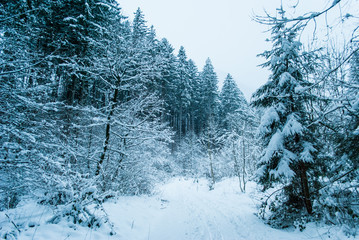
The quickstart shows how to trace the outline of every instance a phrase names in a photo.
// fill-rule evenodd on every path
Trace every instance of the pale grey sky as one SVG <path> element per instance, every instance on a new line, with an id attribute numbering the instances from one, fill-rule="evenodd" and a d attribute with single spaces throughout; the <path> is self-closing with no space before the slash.
<path id="1" fill-rule="evenodd" d="M 265 9 L 272 13 L 280 6 L 281 0 L 169 0 L 118 0 L 124 14 L 132 19 L 133 14 L 139 6 L 144 13 L 149 26 L 154 25 L 158 38 L 166 37 L 175 49 L 176 53 L 181 45 L 185 47 L 188 57 L 192 59 L 201 71 L 207 57 L 211 59 L 221 83 L 229 72 L 232 75 L 248 100 L 255 90 L 267 81 L 270 72 L 257 66 L 265 60 L 255 56 L 271 47 L 270 43 L 265 42 L 266 38 L 270 37 L 269 33 L 264 31 L 269 28 L 250 20 L 254 13 L 263 14 Z M 321 10 L 328 4 L 328 0 L 301 0 L 301 4 L 296 11 L 305 10 L 317 11 Z M 282 0 L 285 7 L 296 5 L 299 0 Z"/>

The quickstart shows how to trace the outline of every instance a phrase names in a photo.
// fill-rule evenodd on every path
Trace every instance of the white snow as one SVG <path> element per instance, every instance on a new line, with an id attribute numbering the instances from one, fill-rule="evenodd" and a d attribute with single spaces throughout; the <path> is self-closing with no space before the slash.
<path id="1" fill-rule="evenodd" d="M 295 175 L 294 171 L 290 168 L 290 164 L 296 157 L 296 155 L 290 151 L 289 151 L 285 149 L 283 151 L 283 155 L 280 160 L 275 170 L 271 170 L 270 173 L 272 176 L 273 174 L 275 178 L 278 178 L 279 176 L 283 176 L 285 180 L 288 180 L 295 176 Z"/>
<path id="2" fill-rule="evenodd" d="M 286 84 L 290 85 L 295 86 L 297 85 L 297 81 L 295 79 L 290 73 L 286 72 L 285 72 L 281 74 L 278 85 L 282 87 Z"/>
<path id="3" fill-rule="evenodd" d="M 293 113 L 288 116 L 287 121 L 283 128 L 282 132 L 284 136 L 288 136 L 292 135 L 297 134 L 301 135 L 303 131 L 303 127 L 297 120 L 298 118 L 296 114 Z"/>
<path id="4" fill-rule="evenodd" d="M 260 162 L 261 163 L 268 163 L 275 153 L 276 154 L 281 154 L 284 148 L 283 143 L 283 136 L 280 130 L 277 130 L 277 131 L 271 138 L 266 149 L 265 150 L 265 154 L 261 157 Z"/>
<path id="5" fill-rule="evenodd" d="M 314 146 L 309 142 L 304 142 L 303 146 L 304 148 L 302 152 L 300 154 L 300 160 L 310 163 L 314 162 L 313 157 L 311 153 L 318 151 L 314 148 Z"/>
<path id="6" fill-rule="evenodd" d="M 260 126 L 258 128 L 259 134 L 261 134 L 263 135 L 269 132 L 270 131 L 268 128 L 273 122 L 277 122 L 280 119 L 278 114 L 275 108 L 273 107 L 269 107 L 263 115 L 262 117 Z"/>
<path id="7" fill-rule="evenodd" d="M 158 186 L 155 194 L 151 196 L 133 196 L 121 197 L 103 204 L 117 234 L 111 236 L 109 227 L 104 226 L 95 230 L 75 225 L 64 220 L 57 224 L 45 224 L 51 215 L 51 209 L 31 202 L 24 203 L 16 209 L 5 212 L 0 212 L 0 228 L 6 231 L 6 226 L 10 226 L 6 213 L 16 224 L 20 224 L 24 230 L 19 235 L 19 239 L 35 239 L 39 240 L 60 239 L 68 239 L 95 240 L 99 239 L 150 240 L 237 240 L 265 240 L 269 239 L 282 240 L 292 240 L 309 239 L 313 240 L 326 239 L 336 240 L 347 238 L 334 226 L 318 226 L 311 224 L 302 232 L 294 229 L 280 230 L 271 228 L 254 215 L 256 211 L 256 206 L 259 202 L 259 194 L 256 190 L 256 184 L 249 182 L 247 186 L 247 193 L 240 193 L 238 179 L 233 178 L 217 183 L 212 191 L 208 191 L 208 182 L 203 179 L 196 180 L 192 179 L 174 178 L 167 183 Z"/>

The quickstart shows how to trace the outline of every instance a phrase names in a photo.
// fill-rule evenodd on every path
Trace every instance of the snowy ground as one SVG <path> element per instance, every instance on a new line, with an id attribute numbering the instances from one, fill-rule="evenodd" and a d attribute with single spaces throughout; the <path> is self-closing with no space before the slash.
<path id="1" fill-rule="evenodd" d="M 257 203 L 255 191 L 255 184 L 249 182 L 246 194 L 240 193 L 236 179 L 228 179 L 216 184 L 214 191 L 208 191 L 208 183 L 204 180 L 195 181 L 191 179 L 176 178 L 158 187 L 156 193 L 152 196 L 142 196 L 124 197 L 105 203 L 104 207 L 107 212 L 117 234 L 112 236 L 109 233 L 109 228 L 105 227 L 95 230 L 79 226 L 63 221 L 58 224 L 49 224 L 45 223 L 51 215 L 51 210 L 43 206 L 39 206 L 30 202 L 14 210 L 0 213 L 0 232 L 6 231 L 9 226 L 9 217 L 15 224 L 20 224 L 23 229 L 19 235 L 19 239 L 36 239 L 40 240 L 59 239 L 88 239 L 161 240 L 184 240 L 188 239 L 199 240 L 252 240 L 271 239 L 275 240 L 324 239 L 347 239 L 341 232 L 327 226 L 318 227 L 313 224 L 308 226 L 306 230 L 302 232 L 295 230 L 279 230 L 273 229 L 263 223 L 254 215 L 256 211 L 255 207 Z"/>

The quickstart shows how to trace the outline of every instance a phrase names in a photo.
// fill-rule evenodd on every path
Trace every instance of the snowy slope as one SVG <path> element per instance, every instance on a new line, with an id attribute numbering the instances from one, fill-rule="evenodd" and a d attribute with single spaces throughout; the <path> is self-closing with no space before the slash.
<path id="1" fill-rule="evenodd" d="M 228 179 L 216 184 L 214 191 L 209 191 L 207 181 L 202 179 L 198 181 L 191 179 L 176 178 L 163 185 L 158 186 L 156 193 L 152 196 L 143 196 L 121 197 L 115 201 L 106 202 L 104 206 L 117 234 L 113 236 L 109 236 L 109 227 L 104 227 L 97 230 L 93 230 L 63 221 L 58 224 L 45 224 L 45 220 L 51 215 L 49 209 L 29 203 L 15 210 L 7 212 L 8 216 L 12 217 L 14 222 L 20 223 L 28 230 L 20 232 L 19 239 L 99 239 L 150 240 L 184 240 L 188 239 L 199 240 L 252 240 L 271 239 L 275 240 L 322 239 L 345 239 L 344 235 L 336 232 L 336 228 L 310 226 L 303 232 L 295 230 L 281 230 L 273 229 L 263 223 L 254 215 L 256 211 L 255 207 L 257 203 L 254 183 L 249 183 L 247 193 L 240 193 L 236 179 Z M 4 227 L 8 219 L 3 211 L 0 215 L 0 226 Z"/>

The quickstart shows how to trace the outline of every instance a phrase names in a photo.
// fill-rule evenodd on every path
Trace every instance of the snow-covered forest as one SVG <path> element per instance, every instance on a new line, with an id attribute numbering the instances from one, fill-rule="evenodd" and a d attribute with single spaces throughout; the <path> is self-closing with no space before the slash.
<path id="1" fill-rule="evenodd" d="M 182 46 L 177 52 L 168 40 L 157 38 L 154 26 L 148 26 L 144 13 L 138 8 L 131 22 L 122 12 L 121 1 L 109 0 L 14 0 L 0 2 L 0 238 L 7 239 L 211 239 L 267 239 L 266 234 L 282 239 L 329 239 L 354 238 L 359 236 L 359 48 L 358 0 L 336 0 L 321 12 L 311 12 L 296 16 L 288 15 L 280 5 L 276 15 L 254 16 L 255 21 L 270 28 L 272 47 L 260 55 L 264 60 L 262 66 L 271 72 L 265 84 L 256 91 L 248 103 L 232 75 L 227 75 L 220 90 L 219 81 L 210 58 L 200 70 Z M 330 40 L 338 23 L 346 23 L 349 38 Z M 341 17 L 332 23 L 320 24 L 329 12 L 340 9 Z M 300 41 L 305 31 L 311 31 L 311 45 Z M 155 230 L 145 225 L 146 218 L 153 218 Z M 321 40 L 317 29 L 326 29 L 325 42 Z M 161 227 L 173 217 L 173 222 L 165 232 Z"/>

